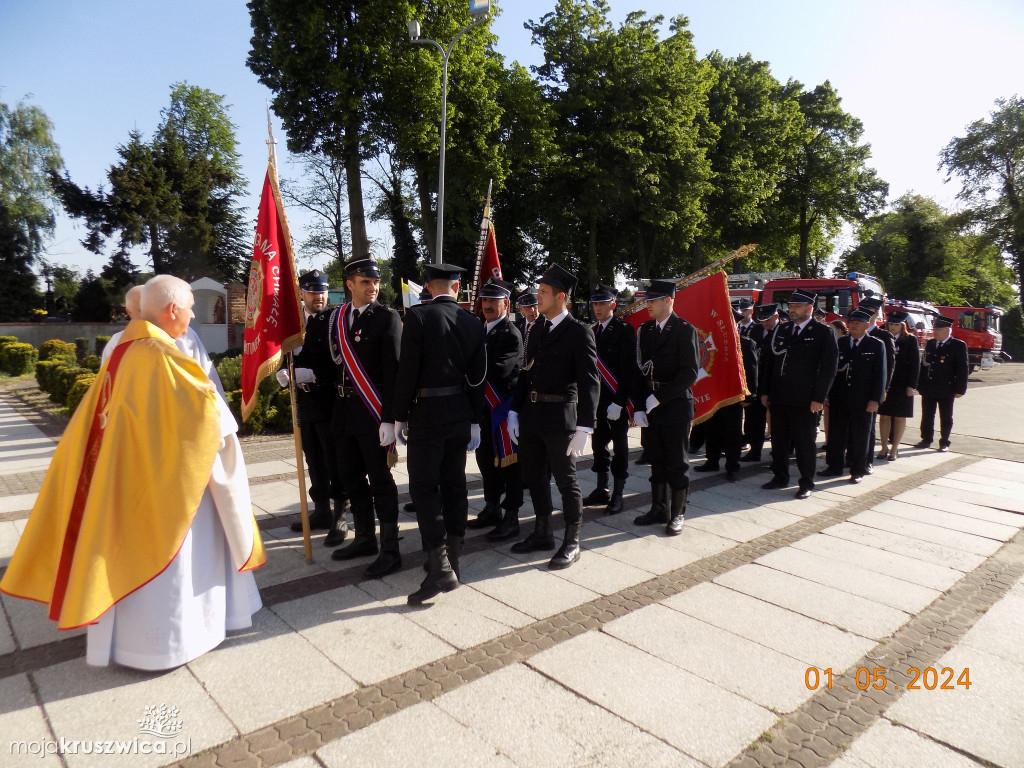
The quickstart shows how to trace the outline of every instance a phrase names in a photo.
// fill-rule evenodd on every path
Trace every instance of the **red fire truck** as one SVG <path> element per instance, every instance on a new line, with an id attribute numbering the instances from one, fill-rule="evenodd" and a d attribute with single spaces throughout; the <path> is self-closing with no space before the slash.
<path id="1" fill-rule="evenodd" d="M 953 337 L 963 340 L 968 346 L 970 368 L 972 372 L 978 369 L 988 370 L 1009 357 L 1002 350 L 1002 337 L 1000 329 L 1000 323 L 1004 310 L 998 306 L 975 307 L 963 306 L 957 307 L 939 306 L 937 311 L 946 316 L 955 319 L 952 332 Z"/>
<path id="2" fill-rule="evenodd" d="M 883 298 L 884 291 L 877 279 L 872 276 L 852 271 L 846 278 L 826 278 L 816 279 L 784 278 L 771 280 L 764 285 L 760 298 L 761 304 L 776 303 L 782 311 L 788 307 L 788 300 L 793 291 L 799 289 L 817 294 L 816 308 L 826 313 L 825 322 L 844 317 L 859 305 L 861 299 L 872 296 Z"/>
<path id="3" fill-rule="evenodd" d="M 795 272 L 783 271 L 775 272 L 753 273 L 738 273 L 727 275 L 727 283 L 729 290 L 730 299 L 734 306 L 743 298 L 749 299 L 755 305 L 759 304 L 762 291 L 766 283 L 772 280 L 798 278 L 799 274 Z"/>

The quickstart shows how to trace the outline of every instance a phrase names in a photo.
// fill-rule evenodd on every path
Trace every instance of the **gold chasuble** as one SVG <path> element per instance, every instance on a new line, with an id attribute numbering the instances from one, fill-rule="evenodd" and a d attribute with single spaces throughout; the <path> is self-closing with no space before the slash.
<path id="1" fill-rule="evenodd" d="M 127 326 L 118 344 L 74 414 L 58 446 L 18 546 L 0 585 L 2 592 L 48 604 L 59 629 L 70 629 L 93 623 L 115 603 L 151 581 L 171 563 L 183 543 L 206 488 L 222 438 L 220 412 L 214 387 L 198 363 L 179 351 L 167 334 L 147 321 L 134 320 Z M 251 509 L 248 520 L 225 529 L 235 566 L 244 571 L 265 563 L 265 553 Z"/>

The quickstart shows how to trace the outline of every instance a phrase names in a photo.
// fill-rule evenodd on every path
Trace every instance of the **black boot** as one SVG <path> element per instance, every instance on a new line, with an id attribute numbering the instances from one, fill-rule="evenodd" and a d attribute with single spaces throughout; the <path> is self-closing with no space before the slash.
<path id="1" fill-rule="evenodd" d="M 671 516 L 666 528 L 666 534 L 670 536 L 679 535 L 683 531 L 684 516 L 688 498 L 688 488 L 671 490 Z"/>
<path id="2" fill-rule="evenodd" d="M 709 472 L 719 472 L 719 463 L 716 461 L 706 460 L 703 464 L 696 467 L 693 471 L 702 473 Z"/>
<path id="3" fill-rule="evenodd" d="M 474 529 L 478 529 L 488 527 L 493 527 L 499 525 L 503 517 L 503 511 L 499 504 L 491 502 L 486 502 L 484 508 L 475 519 L 467 521 L 467 528 Z"/>
<path id="4" fill-rule="evenodd" d="M 367 578 L 379 578 L 396 572 L 401 569 L 402 563 L 399 546 L 399 529 L 397 523 L 381 523 L 380 546 L 380 552 L 376 560 L 363 572 Z"/>
<path id="5" fill-rule="evenodd" d="M 446 546 L 442 545 L 427 551 L 427 574 L 418 590 L 408 596 L 407 604 L 418 605 L 434 597 L 442 592 L 450 592 L 458 587 L 459 583 L 449 561 Z"/>
<path id="6" fill-rule="evenodd" d="M 666 523 L 669 522 L 668 496 L 669 488 L 666 483 L 652 483 L 652 506 L 649 511 L 635 518 L 634 524 L 642 526 Z"/>
<path id="7" fill-rule="evenodd" d="M 495 529 L 486 534 L 487 538 L 491 540 L 504 540 L 520 536 L 520 529 L 518 509 L 506 509 L 501 522 Z"/>
<path id="8" fill-rule="evenodd" d="M 536 519 L 534 531 L 523 540 L 512 545 L 511 551 L 519 553 L 527 553 L 535 551 L 548 551 L 556 549 L 557 545 L 551 533 L 550 520 L 550 513 L 546 514 L 539 514 Z"/>
<path id="9" fill-rule="evenodd" d="M 330 511 L 329 503 L 322 506 L 320 505 L 315 506 L 313 512 L 309 514 L 309 526 L 310 530 L 325 530 L 333 527 L 333 517 Z M 303 531 L 301 520 L 297 522 L 292 523 L 290 527 L 293 532 L 300 533 Z"/>
<path id="10" fill-rule="evenodd" d="M 620 513 L 623 509 L 623 497 L 625 478 L 614 478 L 614 488 L 612 492 L 611 498 L 605 510 L 605 515 L 611 515 Z"/>
<path id="11" fill-rule="evenodd" d="M 746 462 L 761 462 L 761 450 L 756 450 L 752 447 L 739 461 Z"/>
<path id="12" fill-rule="evenodd" d="M 464 537 L 460 537 L 449 535 L 447 538 L 447 552 L 450 565 L 457 579 L 461 580 L 460 561 L 461 552 L 464 544 Z"/>
<path id="13" fill-rule="evenodd" d="M 375 532 L 375 517 L 372 505 L 368 510 L 359 510 L 353 509 L 353 517 L 355 532 L 355 537 L 350 543 L 334 551 L 331 556 L 333 560 L 347 560 L 362 556 L 375 555 L 379 552 Z"/>
<path id="14" fill-rule="evenodd" d="M 340 504 L 336 502 L 334 513 L 334 522 L 324 541 L 325 547 L 335 547 L 340 545 L 346 538 L 349 530 L 345 515 L 345 511 L 349 508 L 349 504 L 347 500 Z"/>
<path id="15" fill-rule="evenodd" d="M 581 552 L 579 541 L 580 524 L 566 524 L 565 537 L 561 546 L 557 553 L 549 562 L 548 567 L 553 570 L 564 569 L 569 567 L 580 559 Z"/>
<path id="16" fill-rule="evenodd" d="M 595 489 L 587 496 L 583 500 L 584 506 L 593 506 L 603 504 L 607 504 L 609 500 L 608 477 L 608 472 L 597 472 L 597 483 Z"/>

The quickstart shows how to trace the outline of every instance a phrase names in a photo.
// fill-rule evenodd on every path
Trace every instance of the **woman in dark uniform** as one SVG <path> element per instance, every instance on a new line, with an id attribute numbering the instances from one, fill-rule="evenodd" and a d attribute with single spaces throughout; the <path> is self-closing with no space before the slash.
<path id="1" fill-rule="evenodd" d="M 907 419 L 913 417 L 913 409 L 915 390 L 920 368 L 920 351 L 916 337 L 908 332 L 906 324 L 908 316 L 905 312 L 895 310 L 888 315 L 888 330 L 895 337 L 896 351 L 893 375 L 884 401 L 879 408 L 880 423 L 879 428 L 881 448 L 877 458 L 895 462 L 899 452 L 899 446 L 906 427 Z"/>

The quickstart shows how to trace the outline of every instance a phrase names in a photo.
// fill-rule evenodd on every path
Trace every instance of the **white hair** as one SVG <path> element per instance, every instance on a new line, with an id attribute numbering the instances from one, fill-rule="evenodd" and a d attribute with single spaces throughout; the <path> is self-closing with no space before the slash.
<path id="1" fill-rule="evenodd" d="M 135 285 L 128 289 L 125 295 L 125 305 L 128 315 L 133 319 L 141 319 L 141 299 L 143 288 L 141 285 Z"/>
<path id="2" fill-rule="evenodd" d="M 191 289 L 188 283 L 181 279 L 167 274 L 161 274 L 152 278 L 142 287 L 141 300 L 141 306 L 142 318 L 151 322 L 155 322 L 159 320 L 163 312 L 172 304 L 185 308 L 191 307 L 193 300 Z"/>

